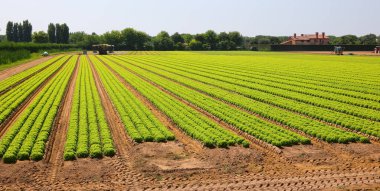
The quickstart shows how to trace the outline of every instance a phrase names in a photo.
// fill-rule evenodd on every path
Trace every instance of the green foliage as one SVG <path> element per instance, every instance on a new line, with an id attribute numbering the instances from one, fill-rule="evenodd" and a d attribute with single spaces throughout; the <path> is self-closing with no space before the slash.
<path id="1" fill-rule="evenodd" d="M 40 32 L 34 32 L 32 38 L 33 42 L 36 43 L 48 43 L 49 40 L 48 35 L 48 34 L 43 31 L 38 31 Z"/>
<path id="2" fill-rule="evenodd" d="M 0 50 L 0 65 L 2 64 L 6 64 L 18 61 L 19 60 L 26 59 L 31 57 L 31 55 L 30 51 L 24 50 L 10 51 L 4 50 Z"/>

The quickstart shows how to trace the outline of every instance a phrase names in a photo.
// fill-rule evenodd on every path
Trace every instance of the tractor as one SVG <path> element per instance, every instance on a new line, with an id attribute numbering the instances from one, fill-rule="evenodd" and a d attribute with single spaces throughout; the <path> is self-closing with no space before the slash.
<path id="1" fill-rule="evenodd" d="M 99 44 L 98 45 L 94 45 L 92 46 L 93 50 L 93 51 L 97 51 L 99 54 L 100 55 L 107 55 L 107 51 L 111 53 L 113 53 L 114 49 L 114 45 L 104 44 Z"/>

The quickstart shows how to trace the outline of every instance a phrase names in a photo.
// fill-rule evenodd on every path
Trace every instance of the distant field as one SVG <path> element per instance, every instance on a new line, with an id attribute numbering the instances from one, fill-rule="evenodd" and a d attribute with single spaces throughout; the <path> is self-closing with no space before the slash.
<path id="1" fill-rule="evenodd" d="M 4 79 L 0 81 L 0 158 L 6 163 L 15 163 L 20 160 L 46 161 L 56 166 L 68 163 L 62 161 L 83 160 L 79 158 L 100 158 L 116 160 L 114 156 L 134 156 L 131 150 L 142 145 L 155 144 L 157 149 L 179 143 L 200 156 L 215 149 L 229 156 L 229 149 L 239 149 L 239 152 L 259 152 L 275 154 L 279 158 L 287 158 L 297 149 L 317 149 L 321 153 L 333 151 L 337 156 L 330 156 L 338 167 L 342 151 L 347 152 L 353 164 L 369 156 L 362 153 L 367 148 L 380 153 L 380 65 L 378 57 L 363 56 L 308 55 L 304 54 L 263 52 L 221 52 L 159 52 L 155 51 L 137 52 L 130 51 L 108 56 L 90 55 L 63 55 L 55 57 Z M 306 154 L 307 160 L 316 160 L 314 154 Z M 367 166 L 380 166 L 378 162 L 372 161 Z M 296 163 L 298 159 L 289 158 L 285 159 Z M 354 144 L 356 150 L 351 152 Z"/>

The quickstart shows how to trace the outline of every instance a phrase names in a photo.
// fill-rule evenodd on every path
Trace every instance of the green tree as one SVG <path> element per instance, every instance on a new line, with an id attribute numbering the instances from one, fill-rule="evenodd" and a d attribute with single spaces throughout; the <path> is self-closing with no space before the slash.
<path id="1" fill-rule="evenodd" d="M 61 25 L 57 23 L 55 26 L 56 31 L 55 36 L 56 34 L 56 43 L 60 44 L 61 43 L 63 42 L 62 35 L 62 29 Z"/>
<path id="2" fill-rule="evenodd" d="M 70 33 L 69 36 L 69 43 L 74 44 L 83 44 L 86 33 L 82 31 L 78 32 Z"/>
<path id="3" fill-rule="evenodd" d="M 47 43 L 49 42 L 49 38 L 47 33 L 43 31 L 38 31 L 40 32 L 34 32 L 32 36 L 32 39 L 34 43 Z"/>
<path id="4" fill-rule="evenodd" d="M 185 43 L 185 41 L 182 35 L 181 35 L 177 32 L 175 33 L 171 36 L 171 37 L 173 41 L 175 44 L 180 43 Z"/>
<path id="5" fill-rule="evenodd" d="M 378 43 L 376 42 L 377 36 L 374 34 L 370 34 L 362 36 L 359 38 L 360 44 L 365 45 L 375 45 Z"/>
<path id="6" fill-rule="evenodd" d="M 209 30 L 205 32 L 203 36 L 204 36 L 205 40 L 205 43 L 209 45 L 205 45 L 205 47 L 204 48 L 212 50 L 216 50 L 217 45 L 218 41 L 218 36 L 213 30 Z"/>
<path id="7" fill-rule="evenodd" d="M 70 43 L 69 42 L 69 28 L 67 24 L 65 23 L 61 25 L 61 43 L 66 44 Z"/>
<path id="8" fill-rule="evenodd" d="M 51 43 L 55 43 L 57 42 L 56 35 L 56 29 L 54 24 L 52 23 L 51 22 L 48 26 L 48 30 L 47 34 L 48 32 L 49 42 Z"/>
<path id="9" fill-rule="evenodd" d="M 192 39 L 189 44 L 189 48 L 192 50 L 201 50 L 203 49 L 202 44 L 203 43 L 195 39 Z"/>
<path id="10" fill-rule="evenodd" d="M 193 38 L 193 35 L 185 33 L 186 34 L 181 34 L 181 36 L 184 40 L 184 44 L 185 43 L 189 44 Z"/>
<path id="11" fill-rule="evenodd" d="M 17 27 L 18 29 L 17 28 L 18 36 L 17 34 L 18 39 L 17 42 L 26 42 L 24 41 L 25 39 L 23 35 L 23 26 L 20 22 L 20 25 L 19 23 Z"/>
<path id="12" fill-rule="evenodd" d="M 112 30 L 114 31 L 104 33 L 103 36 L 103 37 L 105 41 L 105 43 L 117 46 L 120 46 L 121 45 L 123 41 L 122 36 L 120 31 Z"/>
<path id="13" fill-rule="evenodd" d="M 14 32 L 13 26 L 14 26 L 13 22 L 9 21 L 7 24 L 6 29 L 6 36 L 8 41 L 14 41 L 14 36 L 13 32 Z"/>
<path id="14" fill-rule="evenodd" d="M 174 48 L 174 43 L 172 39 L 170 38 L 169 34 L 165 31 L 161 31 L 158 35 L 153 38 L 153 42 L 155 50 L 162 50 L 164 51 L 169 50 L 173 50 Z"/>
<path id="15" fill-rule="evenodd" d="M 22 42 L 31 42 L 32 40 L 32 27 L 31 23 L 27 20 L 25 20 L 24 22 L 23 20 L 22 29 Z"/>
<path id="16" fill-rule="evenodd" d="M 360 44 L 360 42 L 357 36 L 353 35 L 345 35 L 340 37 L 341 39 L 341 43 L 339 44 L 348 45 L 353 45 Z"/>
<path id="17" fill-rule="evenodd" d="M 131 28 L 127 28 L 121 31 L 122 39 L 122 43 L 124 47 L 126 47 L 127 50 L 136 50 L 137 36 L 137 31 L 135 29 Z"/>
<path id="18" fill-rule="evenodd" d="M 232 49 L 236 49 L 237 46 L 241 46 L 243 41 L 243 39 L 242 35 L 238 32 L 234 31 L 236 32 L 229 32 L 228 34 L 230 41 L 231 41 L 235 44 L 235 48 Z"/>

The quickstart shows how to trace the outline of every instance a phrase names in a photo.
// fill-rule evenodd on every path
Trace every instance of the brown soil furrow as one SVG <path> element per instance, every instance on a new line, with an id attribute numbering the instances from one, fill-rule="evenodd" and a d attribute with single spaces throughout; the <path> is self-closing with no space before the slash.
<path id="1" fill-rule="evenodd" d="M 96 85 L 104 108 L 107 120 L 110 126 L 111 133 L 118 153 L 124 158 L 128 158 L 128 151 L 127 149 L 132 147 L 133 143 L 133 142 L 126 134 L 124 126 L 122 122 L 119 117 L 119 116 L 108 95 L 102 83 L 99 75 L 93 65 L 92 61 L 88 58 L 86 59 L 88 59 L 90 63 L 91 69 L 93 73 Z"/>
<path id="2" fill-rule="evenodd" d="M 18 106 L 15 110 L 0 126 L 0 137 L 2 137 L 10 126 L 16 121 L 21 114 L 30 104 L 39 93 L 53 77 L 55 77 L 67 62 L 71 57 L 70 57 L 54 72 L 42 83 L 23 101 L 23 103 Z"/>
<path id="3" fill-rule="evenodd" d="M 63 164 L 63 153 L 64 147 L 70 116 L 71 107 L 73 94 L 75 89 L 75 84 L 78 72 L 79 58 L 78 56 L 76 63 L 76 67 L 75 65 L 74 71 L 71 75 L 69 80 L 69 84 L 65 87 L 65 91 L 64 96 L 60 103 L 59 110 L 56 116 L 50 137 L 50 138 L 47 144 L 47 148 L 46 148 L 44 161 L 51 163 L 50 177 L 49 175 L 50 182 L 54 182 L 60 166 Z"/>
<path id="4" fill-rule="evenodd" d="M 63 58 L 63 57 L 61 58 L 57 60 L 56 60 L 50 64 L 33 73 L 29 75 L 17 82 L 13 84 L 7 88 L 1 91 L 0 90 L 0 95 L 4 94 L 5 93 L 16 86 L 17 86 L 23 82 L 27 80 L 38 73 L 44 70 L 50 66 Z"/>
<path id="5" fill-rule="evenodd" d="M 5 79 L 11 76 L 16 74 L 33 67 L 50 59 L 54 57 L 55 56 L 49 56 L 28 62 L 14 67 L 6 69 L 2 71 L 0 71 L 0 81 Z"/>
<path id="6" fill-rule="evenodd" d="M 111 60 L 110 61 L 115 63 L 134 74 L 142 79 L 158 88 L 162 91 L 174 97 L 178 100 L 199 112 L 208 118 L 217 123 L 226 129 L 230 130 L 230 131 L 240 135 L 242 136 L 256 145 L 258 145 L 266 149 L 264 150 L 269 150 L 277 154 L 281 153 L 282 152 L 279 148 L 264 142 L 240 130 L 235 127 L 228 124 L 222 121 L 222 120 L 215 116 L 202 109 L 191 103 L 183 99 L 162 87 L 152 81 L 148 79 L 120 64 Z M 106 64 L 106 66 L 118 76 L 118 74 L 110 67 Z M 262 150 L 264 149 L 259 149 Z"/>
<path id="7" fill-rule="evenodd" d="M 197 152 L 197 153 L 201 153 L 203 152 L 202 148 L 202 144 L 192 139 L 185 134 L 181 131 L 179 129 L 174 123 L 171 119 L 158 109 L 155 105 L 129 84 L 116 72 L 100 59 L 97 59 L 106 65 L 110 70 L 128 90 L 134 94 L 148 109 L 152 111 L 152 112 L 160 121 L 161 122 L 173 132 L 177 140 L 178 140 L 183 143 L 187 146 L 191 147 L 191 150 Z"/>

